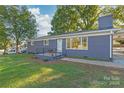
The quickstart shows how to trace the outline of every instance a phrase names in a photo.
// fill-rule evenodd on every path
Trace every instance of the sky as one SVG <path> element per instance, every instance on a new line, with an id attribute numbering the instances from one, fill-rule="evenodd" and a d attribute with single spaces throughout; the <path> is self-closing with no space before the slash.
<path id="1" fill-rule="evenodd" d="M 39 37 L 42 36 L 47 35 L 47 33 L 51 31 L 51 22 L 52 18 L 56 11 L 56 5 L 32 5 L 28 7 L 30 9 L 28 9 L 34 16 L 35 14 L 37 24 L 37 28 L 39 29 L 37 36 Z"/>

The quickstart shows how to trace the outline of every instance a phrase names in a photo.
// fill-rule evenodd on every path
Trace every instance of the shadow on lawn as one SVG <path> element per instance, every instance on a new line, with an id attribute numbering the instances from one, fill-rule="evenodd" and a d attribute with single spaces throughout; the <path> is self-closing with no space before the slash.
<path id="1" fill-rule="evenodd" d="M 42 66 L 40 63 L 40 65 L 33 62 L 28 62 L 28 60 L 24 60 L 24 58 L 19 58 L 15 59 L 17 58 L 12 56 L 10 57 L 6 56 L 3 58 L 1 57 L 0 59 L 2 59 L 0 62 L 1 62 L 0 71 L 0 87 L 20 87 L 35 86 L 40 83 L 40 84 L 43 83 L 48 82 L 54 79 L 56 79 L 62 77 L 63 74 L 61 73 L 55 73 L 54 69 L 46 66 Z"/>
<path id="2" fill-rule="evenodd" d="M 107 68 L 98 66 L 94 66 L 90 65 L 82 64 L 67 62 L 63 62 L 59 63 L 60 61 L 53 64 L 49 64 L 43 63 L 44 62 L 39 63 L 36 61 L 31 59 L 30 61 L 24 56 L 18 56 L 18 54 L 16 59 L 16 55 L 14 56 L 10 56 L 12 57 L 7 56 L 3 58 L 1 56 L 0 61 L 0 87 L 27 87 L 31 88 L 30 87 L 34 88 L 35 86 L 36 88 L 43 87 L 47 87 L 49 88 L 54 87 L 52 88 L 59 87 L 61 88 L 68 87 L 74 88 L 79 87 L 114 87 L 116 86 L 108 85 L 110 81 L 106 80 L 104 80 L 104 76 L 106 77 L 117 76 L 121 79 L 119 80 L 117 80 L 122 82 L 122 84 L 115 87 L 123 86 L 123 73 L 124 71 L 119 70 L 115 69 Z"/>
<path id="3" fill-rule="evenodd" d="M 8 66 L 8 68 L 3 70 L 0 74 L 0 76 L 2 76 L 4 77 L 0 77 L 0 80 L 2 80 L 0 83 L 0 87 L 21 87 L 34 86 L 35 84 L 44 83 L 52 80 L 58 78 L 62 77 L 63 74 L 61 73 L 56 73 L 55 75 L 54 71 L 55 72 L 52 68 L 44 67 L 40 67 L 35 65 L 33 65 L 37 67 L 32 68 L 30 64 L 21 64 L 19 65 L 12 67 L 14 68 L 9 68 Z"/>
<path id="4" fill-rule="evenodd" d="M 40 83 L 40 84 L 43 83 L 48 82 L 54 79 L 58 78 L 62 76 L 62 74 L 52 75 L 51 75 L 53 71 L 53 69 L 49 68 L 44 68 L 46 67 L 42 68 L 38 71 L 40 73 L 31 74 L 33 75 L 17 80 L 13 82 L 15 83 L 10 84 L 9 87 L 15 87 L 13 86 L 20 87 L 25 87 L 30 86 L 28 87 L 34 86 Z"/>

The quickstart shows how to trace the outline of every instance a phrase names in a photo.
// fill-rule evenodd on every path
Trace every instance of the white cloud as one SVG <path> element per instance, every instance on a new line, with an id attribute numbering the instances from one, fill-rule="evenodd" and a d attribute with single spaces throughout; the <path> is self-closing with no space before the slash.
<path id="1" fill-rule="evenodd" d="M 37 15 L 41 14 L 40 13 L 40 9 L 38 8 L 30 8 L 29 10 L 32 14 Z"/>
<path id="2" fill-rule="evenodd" d="M 34 16 L 35 14 L 36 20 L 38 25 L 37 26 L 39 30 L 38 35 L 38 37 L 45 35 L 47 35 L 47 33 L 51 31 L 51 17 L 48 15 L 46 15 L 40 14 L 40 9 L 38 8 L 30 8 L 29 10 Z"/>

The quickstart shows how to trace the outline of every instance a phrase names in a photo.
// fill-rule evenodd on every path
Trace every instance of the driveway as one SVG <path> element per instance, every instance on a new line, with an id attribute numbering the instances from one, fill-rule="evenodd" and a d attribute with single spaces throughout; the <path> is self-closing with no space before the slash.
<path id="1" fill-rule="evenodd" d="M 95 60 L 97 61 L 89 60 L 82 59 L 74 58 L 62 58 L 61 60 L 65 61 L 69 61 L 74 62 L 88 64 L 95 65 L 108 67 L 119 68 L 123 68 L 124 70 L 124 64 L 122 64 L 111 62 L 103 61 L 99 61 Z"/>
<path id="2" fill-rule="evenodd" d="M 113 48 L 113 63 L 120 64 L 124 64 L 124 48 L 122 47 L 120 48 Z"/>
<path id="3" fill-rule="evenodd" d="M 124 64 L 124 54 L 120 53 L 116 54 L 118 53 L 114 54 L 113 61 L 113 63 L 120 64 Z"/>

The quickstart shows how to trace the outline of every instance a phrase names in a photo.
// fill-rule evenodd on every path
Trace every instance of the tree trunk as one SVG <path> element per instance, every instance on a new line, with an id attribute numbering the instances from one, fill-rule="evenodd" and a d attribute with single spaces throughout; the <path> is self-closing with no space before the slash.
<path id="1" fill-rule="evenodd" d="M 4 50 L 3 55 L 7 54 L 6 53 L 7 47 L 7 42 L 5 40 L 4 45 Z"/>
<path id="2" fill-rule="evenodd" d="M 18 48 L 19 42 L 17 38 L 16 43 L 16 54 L 18 54 L 19 53 Z"/>

